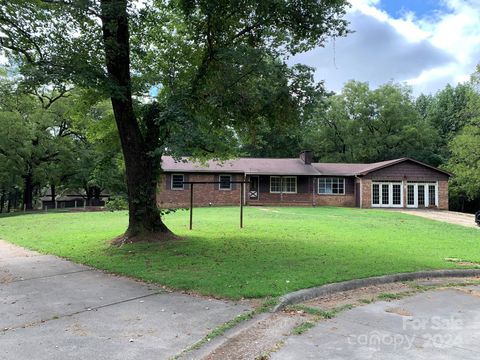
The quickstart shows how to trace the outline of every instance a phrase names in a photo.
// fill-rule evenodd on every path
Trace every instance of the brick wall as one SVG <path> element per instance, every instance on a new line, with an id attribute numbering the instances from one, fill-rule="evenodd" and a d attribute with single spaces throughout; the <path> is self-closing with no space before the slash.
<path id="1" fill-rule="evenodd" d="M 448 199 L 448 181 L 444 180 L 438 180 L 438 198 L 439 204 L 438 208 L 444 210 L 448 210 L 449 206 Z M 372 180 L 363 178 L 362 181 L 362 208 L 371 208 L 371 188 Z M 405 209 L 407 202 L 407 181 L 402 181 L 403 193 L 403 202 Z"/>
<path id="2" fill-rule="evenodd" d="M 361 196 L 362 208 L 371 208 L 371 187 L 372 183 L 370 179 L 366 179 L 364 177 L 361 181 L 361 186 L 362 194 Z"/>
<path id="3" fill-rule="evenodd" d="M 259 192 L 259 200 L 251 200 L 246 202 L 251 205 L 262 204 L 289 204 L 293 205 L 297 204 L 304 205 L 313 205 L 313 193 L 282 194 L 266 192 Z"/>
<path id="4" fill-rule="evenodd" d="M 348 193 L 344 195 L 325 195 L 313 194 L 313 189 L 310 185 L 309 192 L 293 194 L 273 194 L 268 191 L 260 191 L 260 196 L 258 201 L 248 199 L 249 184 L 246 184 L 245 195 L 247 204 L 253 205 L 257 204 L 262 205 L 303 205 L 355 207 L 355 193 Z M 238 205 L 240 200 L 240 184 L 232 184 L 232 190 L 218 190 L 218 184 L 196 184 L 194 188 L 194 206 L 225 205 Z M 169 183 L 169 176 L 162 175 L 160 181 L 157 196 L 157 201 L 160 206 L 164 208 L 168 208 L 189 207 L 190 193 L 189 189 L 181 190 L 171 190 Z M 372 179 L 362 178 L 361 185 L 361 202 L 363 208 L 371 208 L 371 189 Z M 439 179 L 438 183 L 439 209 L 448 209 L 448 181 Z M 188 181 L 218 181 L 219 174 L 188 174 Z M 239 174 L 232 174 L 232 181 L 239 181 L 243 180 L 243 175 Z M 403 203 L 406 204 L 406 188 L 404 188 L 404 196 Z M 406 180 L 404 184 L 406 187 Z"/>
<path id="5" fill-rule="evenodd" d="M 194 196 L 193 200 L 194 206 L 225 205 L 239 205 L 240 199 L 240 194 L 241 184 L 232 184 L 232 190 L 219 190 L 219 184 L 196 184 L 194 187 Z M 164 208 L 176 208 L 189 207 L 190 201 L 190 189 L 180 190 L 170 190 L 169 176 L 164 174 L 160 179 L 157 195 L 157 203 Z M 219 174 L 189 174 L 188 181 L 218 181 Z M 232 177 L 232 181 L 239 181 L 243 180 L 243 175 L 237 174 L 230 174 Z"/>
<path id="6" fill-rule="evenodd" d="M 349 207 L 355 207 L 355 198 L 354 194 L 346 194 L 344 195 L 316 195 L 316 205 L 319 206 L 328 206 Z"/>
<path id="7" fill-rule="evenodd" d="M 448 191 L 448 181 L 442 180 L 443 181 L 438 181 L 438 183 L 439 209 L 446 210 L 450 209 L 449 208 Z"/>

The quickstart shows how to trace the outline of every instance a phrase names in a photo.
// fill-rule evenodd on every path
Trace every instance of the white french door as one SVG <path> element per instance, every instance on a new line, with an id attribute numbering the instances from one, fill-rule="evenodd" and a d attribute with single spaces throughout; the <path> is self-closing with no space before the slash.
<path id="1" fill-rule="evenodd" d="M 401 182 L 372 182 L 372 207 L 403 207 L 403 190 Z"/>
<path id="2" fill-rule="evenodd" d="M 438 207 L 438 184 L 435 182 L 431 182 L 419 183 L 407 182 L 407 207 L 412 208 L 425 208 L 434 206 Z"/>

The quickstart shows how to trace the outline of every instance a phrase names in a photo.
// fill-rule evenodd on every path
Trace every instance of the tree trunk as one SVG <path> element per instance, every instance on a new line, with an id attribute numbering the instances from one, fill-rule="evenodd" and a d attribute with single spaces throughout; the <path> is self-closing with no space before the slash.
<path id="1" fill-rule="evenodd" d="M 15 189 L 13 197 L 13 205 L 14 209 L 17 209 L 18 195 L 18 191 L 19 190 Z M 11 208 L 11 195 L 9 195 L 9 199 L 7 208 L 7 212 L 10 212 Z"/>
<path id="2" fill-rule="evenodd" d="M 86 206 L 91 206 L 91 202 L 92 194 L 91 187 L 87 186 L 84 188 L 86 196 L 86 201 L 85 199 Z"/>
<path id="3" fill-rule="evenodd" d="M 3 213 L 5 204 L 5 190 L 2 190 L 2 194 L 0 198 L 0 213 Z"/>
<path id="4" fill-rule="evenodd" d="M 54 184 L 52 184 L 50 185 L 51 189 L 51 201 L 55 203 L 54 204 L 55 206 L 56 196 L 56 188 Z"/>
<path id="5" fill-rule="evenodd" d="M 101 189 L 97 186 L 96 185 L 93 189 L 93 194 L 94 194 L 93 196 L 97 204 L 100 200 L 101 193 Z"/>
<path id="6" fill-rule="evenodd" d="M 106 61 L 106 65 L 111 87 L 111 101 L 121 143 L 126 169 L 127 187 L 129 207 L 129 223 L 127 231 L 121 241 L 160 240 L 171 238 L 172 234 L 162 221 L 156 202 L 156 195 L 160 160 L 158 156 L 149 156 L 149 149 L 141 131 L 133 107 L 130 68 L 130 60 L 129 33 L 126 0 L 101 0 L 101 10 L 102 30 Z"/>
<path id="7" fill-rule="evenodd" d="M 34 188 L 33 183 L 33 176 L 31 173 L 27 173 L 29 174 L 24 175 L 24 184 L 23 201 L 23 205 L 26 210 L 32 210 L 33 208 L 33 192 Z"/>

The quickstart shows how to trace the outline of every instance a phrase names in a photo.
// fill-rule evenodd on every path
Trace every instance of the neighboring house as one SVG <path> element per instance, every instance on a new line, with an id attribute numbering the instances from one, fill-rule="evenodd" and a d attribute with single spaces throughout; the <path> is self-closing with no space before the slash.
<path id="1" fill-rule="evenodd" d="M 429 208 L 448 209 L 448 180 L 452 174 L 409 158 L 404 158 L 368 164 L 324 163 L 313 163 L 311 151 L 303 151 L 298 158 L 279 159 L 257 158 L 241 158 L 224 162 L 212 161 L 202 164 L 189 162 L 187 157 L 179 161 L 167 156 L 162 157 L 162 167 L 165 172 L 162 176 L 157 197 L 158 204 L 164 207 L 183 207 L 188 206 L 190 199 L 189 185 L 183 183 L 190 181 L 215 181 L 219 184 L 194 184 L 194 205 L 199 206 L 240 204 L 240 185 L 230 181 L 247 181 L 244 194 L 245 204 L 252 205 L 289 205 L 340 206 L 370 208 L 380 207 L 397 208 Z"/>
<path id="2" fill-rule="evenodd" d="M 107 202 L 111 195 L 103 193 L 97 194 L 97 197 L 88 197 L 84 190 L 72 190 L 67 193 L 63 194 L 56 195 L 54 201 L 52 198 L 52 194 L 50 188 L 48 188 L 40 199 L 42 205 L 42 209 L 65 208 L 71 208 L 89 206 L 105 206 L 106 200 Z"/>

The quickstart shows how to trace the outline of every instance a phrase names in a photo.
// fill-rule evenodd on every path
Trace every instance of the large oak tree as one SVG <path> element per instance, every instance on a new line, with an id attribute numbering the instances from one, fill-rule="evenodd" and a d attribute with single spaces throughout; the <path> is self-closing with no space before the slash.
<path id="1" fill-rule="evenodd" d="M 346 0 L 217 0 L 160 0 L 142 1 L 108 0 L 1 0 L 0 5 L 0 44 L 13 62 L 20 67 L 25 81 L 33 87 L 45 84 L 73 84 L 94 89 L 111 100 L 125 162 L 129 204 L 129 226 L 123 240 L 168 238 L 171 233 L 162 221 L 156 202 L 157 185 L 161 168 L 161 157 L 165 150 L 176 155 L 187 152 L 193 156 L 221 158 L 227 156 L 238 138 L 255 134 L 255 128 L 261 124 L 281 126 L 300 116 L 312 102 L 318 88 L 313 82 L 310 69 L 303 66 L 287 67 L 288 56 L 323 44 L 328 37 L 346 35 L 346 23 L 343 19 Z M 156 102 L 145 102 L 145 95 L 155 86 L 159 93 Z"/>

